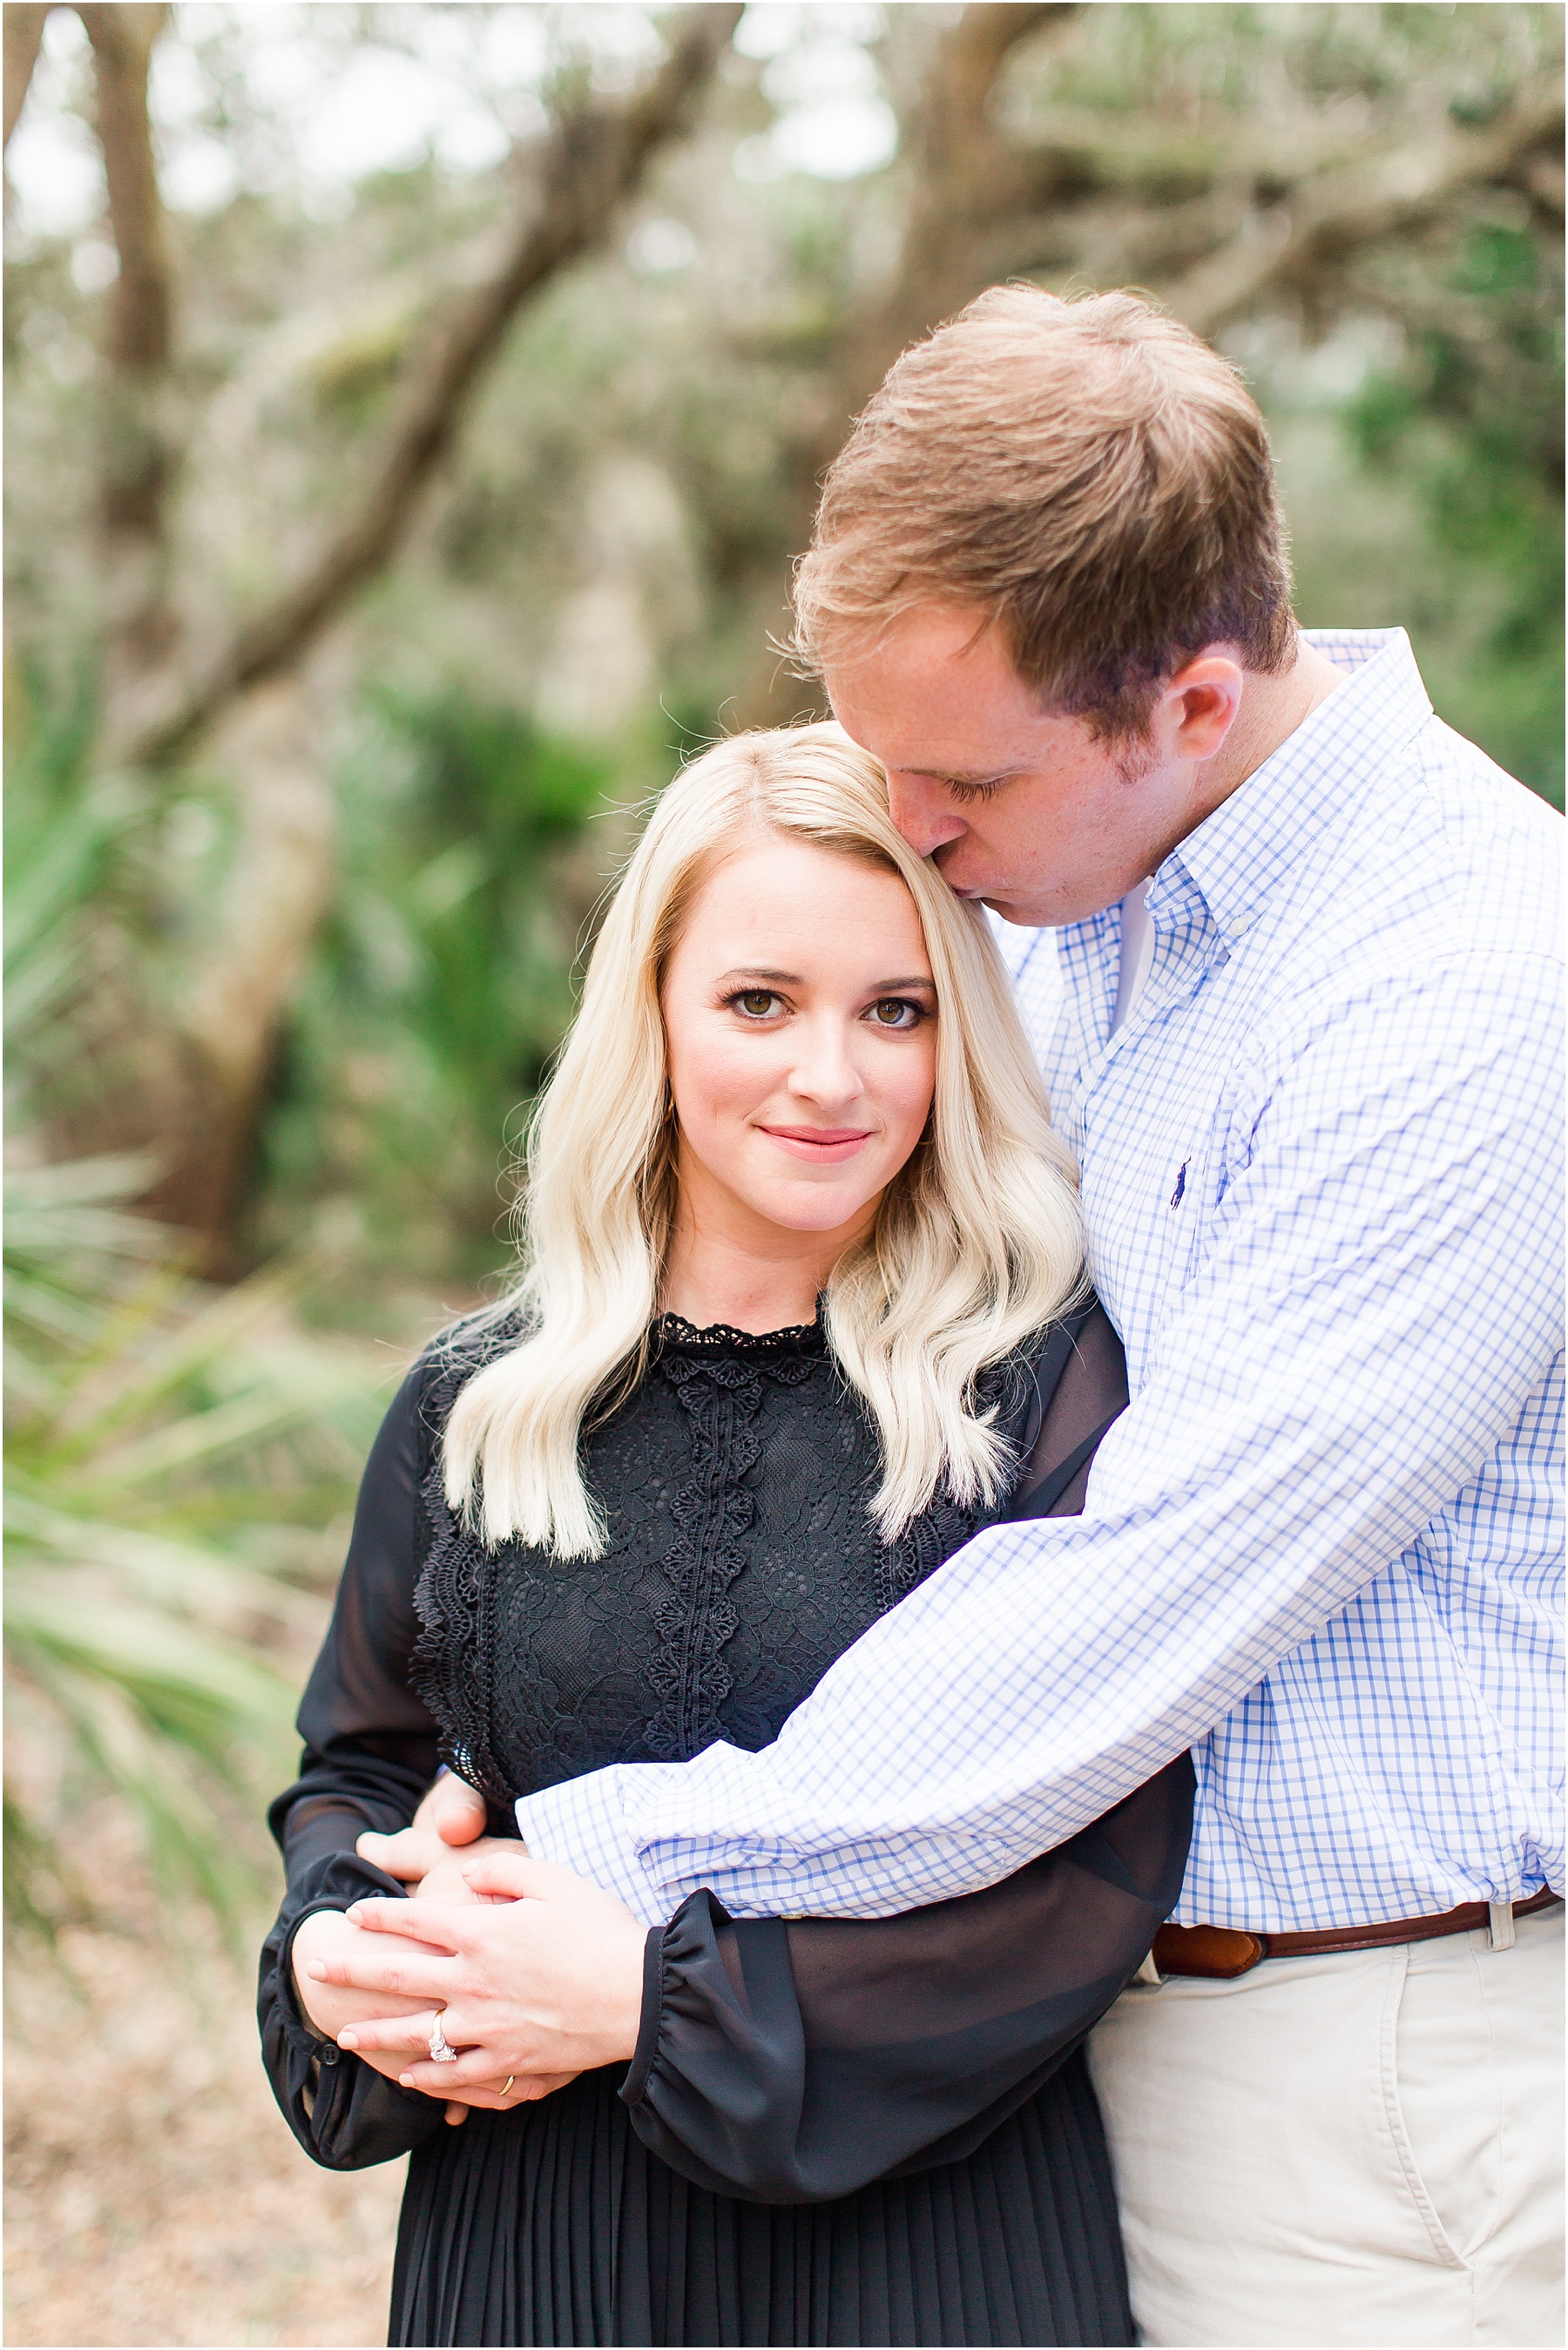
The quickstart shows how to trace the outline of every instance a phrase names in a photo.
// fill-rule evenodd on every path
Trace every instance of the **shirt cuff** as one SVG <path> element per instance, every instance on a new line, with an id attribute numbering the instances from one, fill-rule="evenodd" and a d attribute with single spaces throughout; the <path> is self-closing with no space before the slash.
<path id="1" fill-rule="evenodd" d="M 532 1856 L 567 1868 L 617 1896 L 647 1926 L 663 1926 L 671 1906 L 640 1865 L 633 1830 L 627 1818 L 619 1783 L 623 1766 L 613 1766 L 516 1799 L 517 1825 Z M 639 1773 L 659 1766 L 634 1765 Z"/>

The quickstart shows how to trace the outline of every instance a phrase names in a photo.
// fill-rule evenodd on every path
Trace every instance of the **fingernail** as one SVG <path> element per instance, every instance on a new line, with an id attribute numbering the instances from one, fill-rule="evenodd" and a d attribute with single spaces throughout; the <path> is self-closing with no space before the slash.
<path id="1" fill-rule="evenodd" d="M 407 2073 L 400 2075 L 400 2085 L 410 2089 L 416 2086 L 411 2074 Z"/>
<path id="2" fill-rule="evenodd" d="M 325 1964 L 322 1960 L 311 1960 L 306 1962 L 306 1975 L 316 1981 L 325 1981 L 326 1977 Z"/>
<path id="3" fill-rule="evenodd" d="M 346 2030 L 338 2035 L 338 2045 L 345 2050 L 357 2049 L 359 2044 L 358 2036 L 351 2031 Z"/>

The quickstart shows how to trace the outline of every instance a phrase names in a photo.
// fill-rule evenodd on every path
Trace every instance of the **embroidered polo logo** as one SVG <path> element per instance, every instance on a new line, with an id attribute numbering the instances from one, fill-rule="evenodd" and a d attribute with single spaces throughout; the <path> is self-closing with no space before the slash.
<path id="1" fill-rule="evenodd" d="M 1184 1195 L 1187 1171 L 1189 1161 L 1182 1163 L 1169 1203 L 1170 1208 L 1174 1210 L 1179 1205 Z"/>

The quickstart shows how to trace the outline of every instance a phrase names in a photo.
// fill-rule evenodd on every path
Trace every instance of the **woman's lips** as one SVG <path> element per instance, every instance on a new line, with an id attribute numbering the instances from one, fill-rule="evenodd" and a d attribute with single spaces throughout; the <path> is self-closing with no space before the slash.
<path id="1" fill-rule="evenodd" d="M 852 1158 L 871 1137 L 868 1129 L 821 1129 L 813 1128 L 764 1126 L 759 1129 L 797 1158 L 815 1164 L 834 1164 Z"/>

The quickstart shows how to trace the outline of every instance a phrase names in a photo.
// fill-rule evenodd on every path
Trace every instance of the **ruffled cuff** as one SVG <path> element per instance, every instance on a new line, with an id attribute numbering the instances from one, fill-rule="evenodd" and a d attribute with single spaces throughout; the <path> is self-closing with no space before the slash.
<path id="1" fill-rule="evenodd" d="M 442 2124 L 442 2102 L 403 2088 L 317 2032 L 299 2008 L 291 1958 L 296 1933 L 307 1917 L 325 1909 L 342 1911 L 369 1894 L 406 1898 L 405 1887 L 350 1852 L 337 1852 L 311 1865 L 291 1887 L 262 1953 L 258 1988 L 258 2017 L 265 2070 L 281 2110 L 301 2146 L 320 2166 L 336 2169 L 359 2168 L 398 2158 Z"/>
<path id="2" fill-rule="evenodd" d="M 778 2203 L 826 2199 L 846 2190 L 836 2177 L 819 2182 L 801 2139 L 805 2053 L 784 1925 L 763 1920 L 747 1928 L 742 1948 L 731 1943 L 741 1981 L 733 1980 L 722 1946 L 731 1921 L 711 1893 L 689 1897 L 665 1928 L 649 1932 L 645 1948 L 643 2004 L 637 2048 L 619 2092 L 634 2128 L 652 2153 L 696 2184 L 745 2200 Z"/>
<path id="3" fill-rule="evenodd" d="M 643 1991 L 638 2040 L 628 2069 L 618 2094 L 628 2106 L 636 2106 L 644 2096 L 663 2026 L 663 2002 L 665 1929 L 651 1929 L 645 1941 L 643 1963 Z"/>

